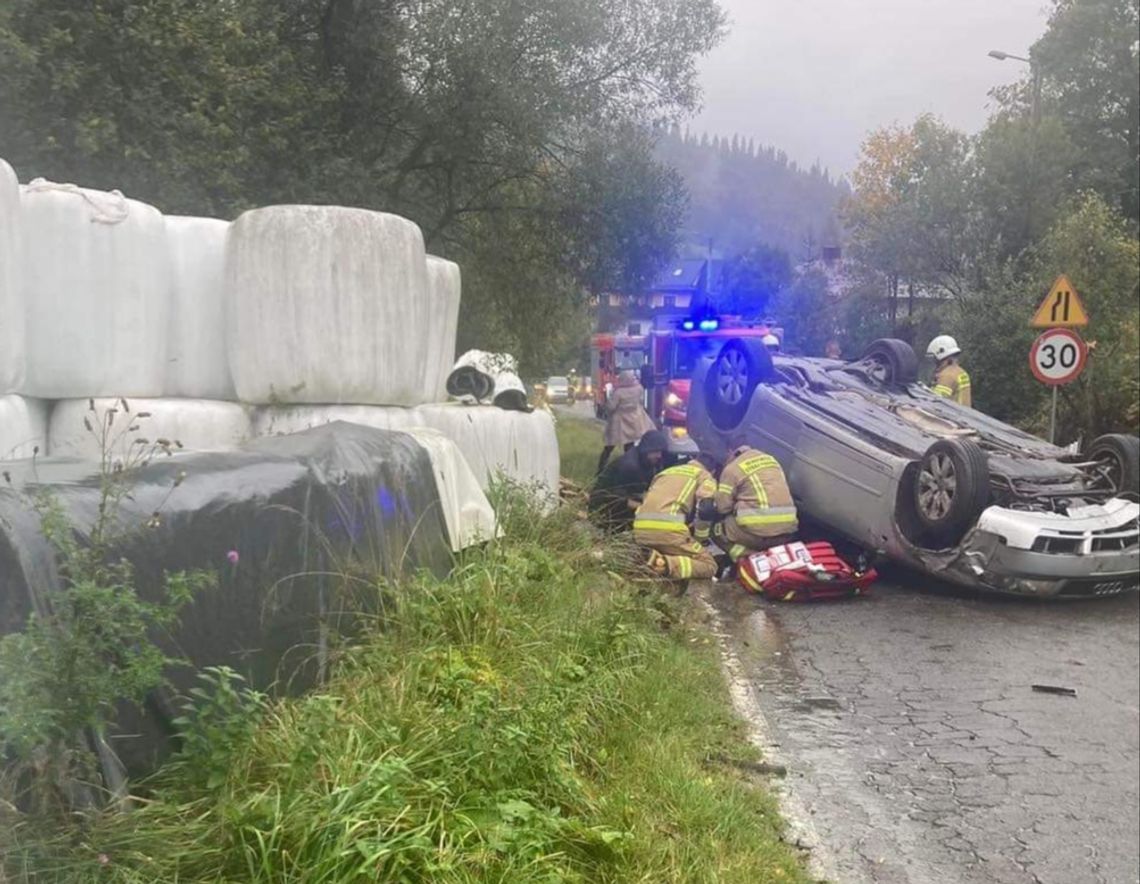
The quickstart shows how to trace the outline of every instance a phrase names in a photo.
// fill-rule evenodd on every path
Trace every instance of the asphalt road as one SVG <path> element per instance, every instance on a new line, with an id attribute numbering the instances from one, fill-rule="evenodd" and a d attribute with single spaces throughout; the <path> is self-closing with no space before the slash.
<path id="1" fill-rule="evenodd" d="M 1131 884 L 1140 881 L 1140 601 L 1136 595 L 1077 603 L 1043 603 L 957 595 L 903 571 L 878 584 L 873 599 L 818 605 L 775 605 L 747 595 L 734 584 L 705 586 L 767 725 L 773 757 L 789 767 L 783 785 L 823 845 L 822 865 L 840 882 L 1010 882 Z M 1076 697 L 1034 692 L 1033 683 L 1075 688 Z"/>

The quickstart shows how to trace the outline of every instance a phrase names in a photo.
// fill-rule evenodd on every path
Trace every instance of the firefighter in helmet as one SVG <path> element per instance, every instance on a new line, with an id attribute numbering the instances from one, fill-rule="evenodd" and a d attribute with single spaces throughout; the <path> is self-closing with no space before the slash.
<path id="1" fill-rule="evenodd" d="M 635 541 L 649 549 L 649 567 L 661 576 L 676 579 L 710 579 L 718 572 L 717 563 L 705 546 L 711 526 L 698 515 L 702 501 L 711 501 L 715 494 L 716 484 L 710 471 L 698 460 L 670 467 L 657 474 L 634 517 L 633 528 Z"/>
<path id="2" fill-rule="evenodd" d="M 926 354 L 936 362 L 933 392 L 968 407 L 972 405 L 970 377 L 957 361 L 961 351 L 954 337 L 947 335 L 940 335 L 931 340 Z"/>
<path id="3" fill-rule="evenodd" d="M 797 512 L 783 470 L 774 457 L 747 445 L 737 446 L 720 474 L 714 499 L 716 519 L 712 534 L 713 541 L 735 562 L 750 552 L 760 550 L 790 540 L 798 529 Z"/>

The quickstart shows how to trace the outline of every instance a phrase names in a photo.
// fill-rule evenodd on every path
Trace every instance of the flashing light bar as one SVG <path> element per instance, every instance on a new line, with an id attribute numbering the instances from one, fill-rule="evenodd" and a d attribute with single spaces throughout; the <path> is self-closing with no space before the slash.
<path id="1" fill-rule="evenodd" d="M 692 320 L 684 320 L 682 323 L 682 328 L 687 331 L 690 331 L 694 329 L 695 325 Z"/>
<path id="2" fill-rule="evenodd" d="M 699 325 L 700 330 L 705 331 L 715 331 L 719 326 L 719 322 L 715 319 L 707 319 L 701 321 Z"/>

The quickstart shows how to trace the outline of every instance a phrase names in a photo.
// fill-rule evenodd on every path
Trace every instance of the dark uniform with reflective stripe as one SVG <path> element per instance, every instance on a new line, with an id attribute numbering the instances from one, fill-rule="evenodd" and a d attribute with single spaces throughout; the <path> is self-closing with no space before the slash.
<path id="1" fill-rule="evenodd" d="M 750 551 L 764 549 L 792 536 L 798 529 L 797 512 L 782 469 L 774 457 L 751 447 L 743 446 L 734 451 L 731 459 L 721 472 L 715 495 L 716 509 L 723 518 L 715 527 L 713 539 L 735 562 Z"/>
<path id="2" fill-rule="evenodd" d="M 666 576 L 676 579 L 709 579 L 717 573 L 716 561 L 703 545 L 709 536 L 710 526 L 697 518 L 698 501 L 714 498 L 716 485 L 712 475 L 699 463 L 691 462 L 663 470 L 656 476 L 634 518 L 634 538 L 640 544 L 653 550 L 663 558 Z"/>

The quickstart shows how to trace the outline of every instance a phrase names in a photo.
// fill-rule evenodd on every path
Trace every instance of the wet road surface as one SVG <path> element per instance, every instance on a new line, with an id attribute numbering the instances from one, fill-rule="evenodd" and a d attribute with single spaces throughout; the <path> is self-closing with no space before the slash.
<path id="1" fill-rule="evenodd" d="M 1140 603 L 1137 594 L 1079 603 L 1043 603 L 981 597 L 938 588 L 921 591 L 927 579 L 898 571 L 877 584 L 874 598 L 820 605 L 774 605 L 746 594 L 734 584 L 709 585 L 700 592 L 713 603 L 752 696 L 763 712 L 774 757 L 788 765 L 785 787 L 825 848 L 824 864 L 840 882 L 1010 882 L 1135 884 L 1140 878 Z M 1074 688 L 1076 697 L 1034 692 L 1033 683 Z"/>

